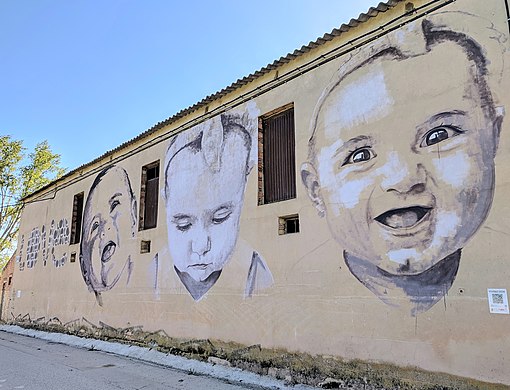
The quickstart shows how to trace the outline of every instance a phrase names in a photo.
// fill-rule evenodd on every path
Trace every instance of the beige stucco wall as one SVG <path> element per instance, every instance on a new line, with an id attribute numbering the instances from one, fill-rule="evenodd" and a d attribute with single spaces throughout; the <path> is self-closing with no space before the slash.
<path id="1" fill-rule="evenodd" d="M 236 244 L 217 282 L 198 300 L 193 299 L 176 275 L 168 242 L 165 198 L 159 197 L 157 228 L 130 233 L 131 226 L 119 225 L 122 244 L 117 246 L 115 255 L 118 262 L 131 257 L 132 270 L 127 284 L 127 268 L 111 290 L 101 292 L 102 307 L 84 282 L 79 263 L 80 245 L 69 245 L 64 233 L 63 243 L 52 247 L 48 239 L 51 223 L 66 220 L 70 229 L 73 195 L 83 191 L 86 199 L 97 173 L 112 164 L 125 170 L 137 201 L 140 197 L 141 167 L 160 159 L 160 190 L 164 187 L 165 156 L 174 130 L 205 113 L 202 109 L 90 167 L 28 200 L 22 218 L 19 243 L 24 242 L 14 279 L 13 314 L 32 317 L 58 317 L 63 323 L 84 317 L 95 324 L 101 321 L 115 327 L 142 325 L 147 330 L 163 329 L 172 337 L 211 338 L 320 354 L 387 362 L 509 384 L 510 315 L 489 313 L 487 288 L 510 289 L 510 267 L 507 263 L 508 246 L 506 239 L 510 231 L 509 207 L 506 200 L 510 194 L 509 177 L 510 142 L 508 116 L 503 119 L 501 134 L 495 159 L 483 157 L 482 146 L 473 141 L 463 161 L 469 167 L 481 160 L 490 177 L 492 160 L 495 166 L 493 203 L 486 183 L 472 172 L 461 177 L 460 189 L 481 182 L 484 187 L 477 190 L 477 200 L 489 202 L 490 209 L 484 222 L 484 213 L 476 209 L 450 229 L 452 236 L 443 246 L 462 250 L 459 269 L 452 284 L 434 305 L 419 309 L 409 303 L 409 297 L 397 289 L 395 299 L 385 303 L 385 296 L 371 291 L 352 274 L 342 255 L 346 247 L 372 240 L 343 219 L 344 214 L 334 219 L 332 202 L 321 218 L 300 179 L 301 164 L 308 161 L 308 143 L 314 110 L 321 95 L 349 57 L 364 58 L 370 50 L 390 41 L 417 56 L 413 69 L 394 74 L 390 65 L 397 63 L 399 71 L 412 60 L 385 60 L 386 82 L 392 82 L 392 91 L 411 98 L 392 108 L 394 117 L 400 112 L 402 121 L 393 120 L 391 128 L 381 126 L 380 133 L 395 132 L 395 153 L 400 137 L 416 129 L 408 127 L 431 107 L 444 106 L 444 110 L 455 110 L 457 103 L 473 109 L 470 117 L 480 121 L 466 79 L 458 87 L 465 99 L 454 104 L 443 88 L 455 76 L 466 74 L 467 63 L 454 44 L 439 54 L 443 68 L 438 68 L 438 62 L 421 61 L 443 50 L 441 44 L 425 55 L 420 31 L 423 14 L 432 8 L 425 1 L 415 2 L 417 13 L 402 18 L 404 3 L 279 68 L 278 77 L 370 31 L 368 38 L 381 34 L 379 26 L 388 23 L 385 31 L 402 24 L 389 38 L 385 35 L 353 52 L 326 63 L 229 111 L 239 116 L 248 113 L 243 124 L 252 137 L 251 162 L 256 164 L 247 177 Z M 258 206 L 258 182 L 256 159 L 257 117 L 290 103 L 294 104 L 296 145 L 297 197 L 293 200 Z M 460 12 L 477 15 L 455 14 L 451 17 L 453 29 L 473 36 L 487 52 L 490 87 L 497 107 L 510 107 L 508 37 L 504 0 L 457 0 L 431 13 Z M 266 283 L 249 298 L 244 297 L 247 272 L 254 249 L 270 270 L 274 283 Z M 364 119 L 368 124 L 383 120 L 387 112 L 379 112 L 387 101 L 380 97 L 381 87 L 376 78 L 366 79 L 366 101 L 378 101 Z M 41 240 L 34 267 L 27 267 L 27 248 L 32 229 L 46 229 L 46 244 Z M 433 199 L 465 199 L 451 186 L 442 187 L 432 176 L 425 184 Z M 209 106 L 209 111 L 274 79 L 274 72 L 258 79 Z M 300 233 L 278 235 L 278 217 L 299 213 Z M 188 197 L 200 205 L 211 198 L 216 188 L 203 177 L 203 192 L 191 192 Z M 105 196 L 126 188 L 113 176 L 103 182 L 99 192 Z M 369 68 L 354 73 L 352 85 L 358 85 L 376 70 Z M 481 221 L 465 239 L 455 237 L 456 231 L 469 228 L 477 218 Z M 141 240 L 151 240 L 151 253 L 140 254 Z M 182 187 L 191 186 L 190 177 L 182 177 L 171 182 Z M 350 234 L 334 232 L 334 224 L 346 225 Z M 377 143 L 371 146 L 380 160 L 393 151 L 379 152 Z M 152 139 L 155 144 L 137 153 L 137 147 Z M 62 266 L 55 266 L 53 256 L 67 259 Z M 466 167 L 453 164 L 448 169 L 462 173 Z M 236 187 L 234 172 L 225 187 Z M 231 153 L 239 152 L 227 141 L 223 142 Z M 185 160 L 175 169 L 187 171 Z M 479 130 L 467 125 L 466 135 Z M 221 233 L 223 237 L 237 234 L 234 230 Z M 354 118 L 351 127 L 364 125 Z M 127 217 L 128 209 L 122 209 L 120 218 Z M 403 198 L 402 203 L 412 207 L 414 203 Z M 416 17 L 418 21 L 412 25 L 404 23 Z M 76 262 L 70 263 L 70 256 L 75 251 Z M 461 139 L 451 132 L 452 142 Z M 222 125 L 213 121 L 213 131 Z M 346 205 L 346 216 L 353 208 Z M 92 209 L 104 207 L 97 202 Z"/>

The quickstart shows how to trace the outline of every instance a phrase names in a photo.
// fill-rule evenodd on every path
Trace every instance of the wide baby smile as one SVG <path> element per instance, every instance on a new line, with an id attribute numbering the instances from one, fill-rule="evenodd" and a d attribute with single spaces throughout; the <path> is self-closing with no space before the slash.
<path id="1" fill-rule="evenodd" d="M 374 219 L 381 224 L 394 229 L 406 229 L 411 228 L 418 224 L 430 211 L 431 207 L 413 206 L 411 207 L 394 209 L 383 213 Z"/>

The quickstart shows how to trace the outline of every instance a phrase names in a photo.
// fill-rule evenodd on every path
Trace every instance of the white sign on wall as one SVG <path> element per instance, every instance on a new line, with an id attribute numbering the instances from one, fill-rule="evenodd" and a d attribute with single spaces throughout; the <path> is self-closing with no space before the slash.
<path id="1" fill-rule="evenodd" d="M 488 289 L 488 296 L 490 313 L 505 314 L 509 314 L 509 309 L 507 291 L 506 289 Z"/>

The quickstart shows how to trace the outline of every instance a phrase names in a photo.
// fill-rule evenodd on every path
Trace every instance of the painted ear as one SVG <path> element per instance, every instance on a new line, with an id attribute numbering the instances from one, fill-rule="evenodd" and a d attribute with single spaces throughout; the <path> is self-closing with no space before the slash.
<path id="1" fill-rule="evenodd" d="M 136 231 L 136 225 L 138 220 L 137 217 L 137 202 L 135 198 L 133 198 L 131 203 L 131 207 L 132 225 L 132 237 L 135 237 Z"/>
<path id="2" fill-rule="evenodd" d="M 246 167 L 246 176 L 250 176 L 249 175 L 251 172 L 254 166 L 255 165 L 253 161 L 249 161 Z"/>
<path id="3" fill-rule="evenodd" d="M 505 112 L 505 110 L 503 106 L 497 106 L 495 112 L 496 110 L 496 114 L 495 119 L 493 122 L 494 133 L 495 141 L 495 150 L 496 152 L 499 143 L 500 135 L 502 127 L 502 123 L 504 118 Z"/>
<path id="4" fill-rule="evenodd" d="M 320 217 L 324 217 L 325 213 L 325 206 L 322 198 L 320 194 L 320 185 L 317 173 L 314 166 L 308 162 L 304 162 L 301 167 L 301 175 L 302 181 L 307 190 L 308 195 L 317 210 Z"/>

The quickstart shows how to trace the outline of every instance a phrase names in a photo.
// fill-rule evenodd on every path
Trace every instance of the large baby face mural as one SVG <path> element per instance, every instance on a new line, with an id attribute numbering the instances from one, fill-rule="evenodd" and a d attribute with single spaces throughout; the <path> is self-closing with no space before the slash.
<path id="1" fill-rule="evenodd" d="M 223 269 L 230 260 L 238 239 L 240 218 L 243 205 L 247 176 L 251 170 L 250 155 L 253 140 L 247 129 L 254 121 L 246 115 L 224 114 L 173 137 L 167 151 L 165 165 L 165 182 L 164 195 L 166 207 L 168 234 L 168 246 L 176 274 L 194 299 L 199 300 L 217 281 Z M 257 261 L 262 261 L 255 251 Z M 247 283 L 254 283 L 248 279 Z"/>
<path id="2" fill-rule="evenodd" d="M 136 200 L 127 173 L 122 167 L 110 166 L 98 174 L 91 187 L 85 203 L 83 216 L 82 239 L 80 246 L 80 264 L 83 277 L 90 291 L 94 292 L 98 303 L 102 305 L 101 293 L 112 289 L 124 275 L 129 279 L 132 267 L 130 255 L 126 253 L 129 240 L 134 237 L 136 224 Z"/>
<path id="3" fill-rule="evenodd" d="M 332 235 L 344 250 L 344 260 L 355 277 L 387 303 L 393 304 L 391 289 L 410 299 L 413 314 L 428 309 L 448 291 L 456 275 L 463 247 L 485 220 L 492 203 L 494 188 L 494 159 L 499 138 L 502 110 L 495 105 L 488 81 L 487 59 L 481 44 L 468 34 L 455 30 L 445 22 L 459 15 L 440 14 L 421 21 L 405 33 L 400 32 L 372 46 L 364 57 L 353 57 L 324 92 L 317 106 L 312 123 L 312 134 L 309 144 L 309 161 L 302 165 L 302 178 L 311 199 L 321 216 L 325 217 Z"/>

